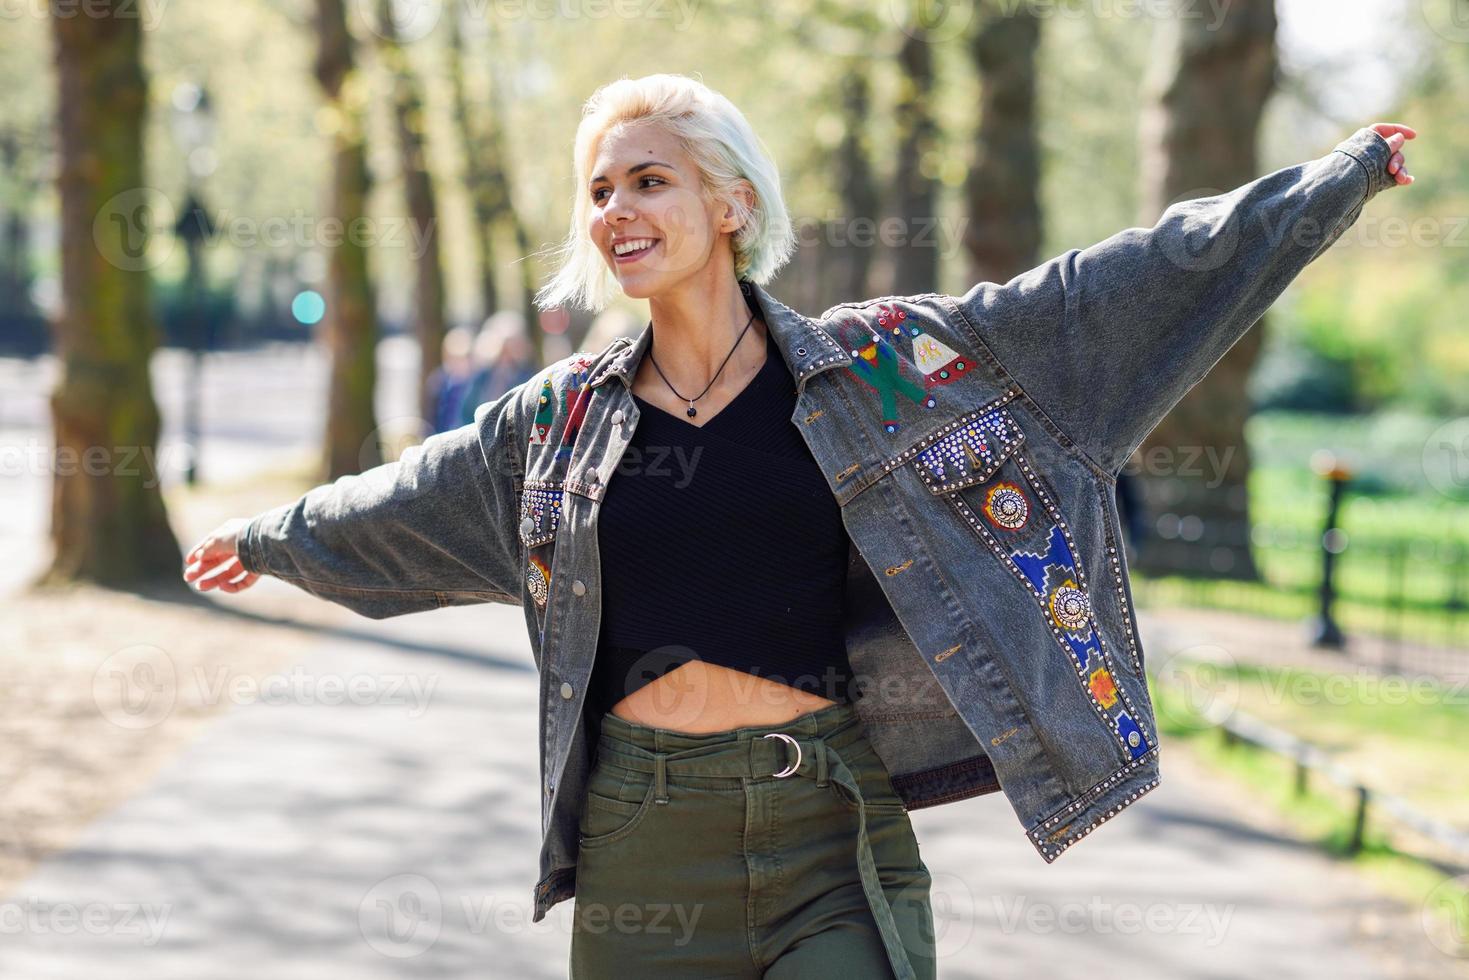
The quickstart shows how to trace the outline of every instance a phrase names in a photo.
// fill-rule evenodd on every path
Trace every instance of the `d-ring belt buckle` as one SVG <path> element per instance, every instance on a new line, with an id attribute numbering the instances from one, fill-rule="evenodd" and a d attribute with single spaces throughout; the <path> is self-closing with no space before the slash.
<path id="1" fill-rule="evenodd" d="M 778 732 L 765 734 L 763 738 L 779 738 L 794 746 L 797 754 L 795 763 L 782 770 L 771 774 L 776 778 L 783 778 L 796 773 L 800 766 L 802 758 L 802 752 L 799 742 L 787 734 Z"/>

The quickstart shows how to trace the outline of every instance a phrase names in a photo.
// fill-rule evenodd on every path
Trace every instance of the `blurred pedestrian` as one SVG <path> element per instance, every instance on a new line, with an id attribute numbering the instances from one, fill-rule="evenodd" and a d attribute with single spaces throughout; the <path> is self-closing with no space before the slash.
<path id="1" fill-rule="evenodd" d="M 475 338 L 471 353 L 472 375 L 460 407 L 461 424 L 472 421 L 477 405 L 493 400 L 512 388 L 535 375 L 537 368 L 533 360 L 530 340 L 526 333 L 524 316 L 516 310 L 502 310 L 488 317 Z"/>
<path id="2" fill-rule="evenodd" d="M 442 432 L 461 426 L 460 411 L 472 377 L 471 349 L 474 341 L 474 333 L 466 327 L 456 327 L 445 333 L 441 349 L 441 365 L 431 373 L 427 382 L 434 416 L 432 422 L 434 433 Z"/>

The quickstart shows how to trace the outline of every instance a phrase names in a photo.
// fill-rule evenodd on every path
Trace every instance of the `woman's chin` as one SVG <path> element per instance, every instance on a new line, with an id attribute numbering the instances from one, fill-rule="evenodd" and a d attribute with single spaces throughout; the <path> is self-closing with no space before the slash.
<path id="1" fill-rule="evenodd" d="M 657 293 L 656 283 L 649 277 L 639 276 L 629 276 L 624 278 L 619 278 L 619 284 L 624 295 L 630 299 L 647 299 Z"/>

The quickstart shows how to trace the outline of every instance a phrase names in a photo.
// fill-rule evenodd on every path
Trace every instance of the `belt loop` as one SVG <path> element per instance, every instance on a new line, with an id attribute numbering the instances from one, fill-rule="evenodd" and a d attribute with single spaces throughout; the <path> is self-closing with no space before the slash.
<path id="1" fill-rule="evenodd" d="M 659 752 L 654 755 L 654 802 L 658 804 L 669 804 L 669 798 L 667 794 L 666 775 L 666 753 Z"/>
<path id="2" fill-rule="evenodd" d="M 815 741 L 815 747 L 817 763 L 816 786 L 822 789 L 826 788 L 828 784 L 828 763 L 826 742 L 818 737 Z"/>

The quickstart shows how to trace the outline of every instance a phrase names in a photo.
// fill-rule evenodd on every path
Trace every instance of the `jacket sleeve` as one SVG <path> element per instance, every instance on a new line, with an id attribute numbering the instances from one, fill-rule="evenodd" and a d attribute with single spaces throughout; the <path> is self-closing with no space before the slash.
<path id="1" fill-rule="evenodd" d="M 375 620 L 445 606 L 484 602 L 520 603 L 522 591 L 517 526 L 519 486 L 523 480 L 522 434 L 526 400 L 538 394 L 522 384 L 476 409 L 472 423 L 432 436 L 405 451 L 399 459 L 312 489 L 295 501 L 252 517 L 240 535 L 238 557 L 246 570 L 271 575 Z"/>
<path id="2" fill-rule="evenodd" d="M 1358 219 L 1366 202 L 1395 181 L 1385 168 L 1391 153 L 1385 139 L 1365 126 L 1321 158 L 1275 171 L 1231 191 L 1171 204 L 1152 228 L 1131 227 L 1085 249 L 1073 249 L 1004 283 L 981 282 L 955 300 L 961 320 L 1065 435 L 1106 471 L 1115 474 L 1145 437 L 1255 323 L 1295 277 Z"/>

